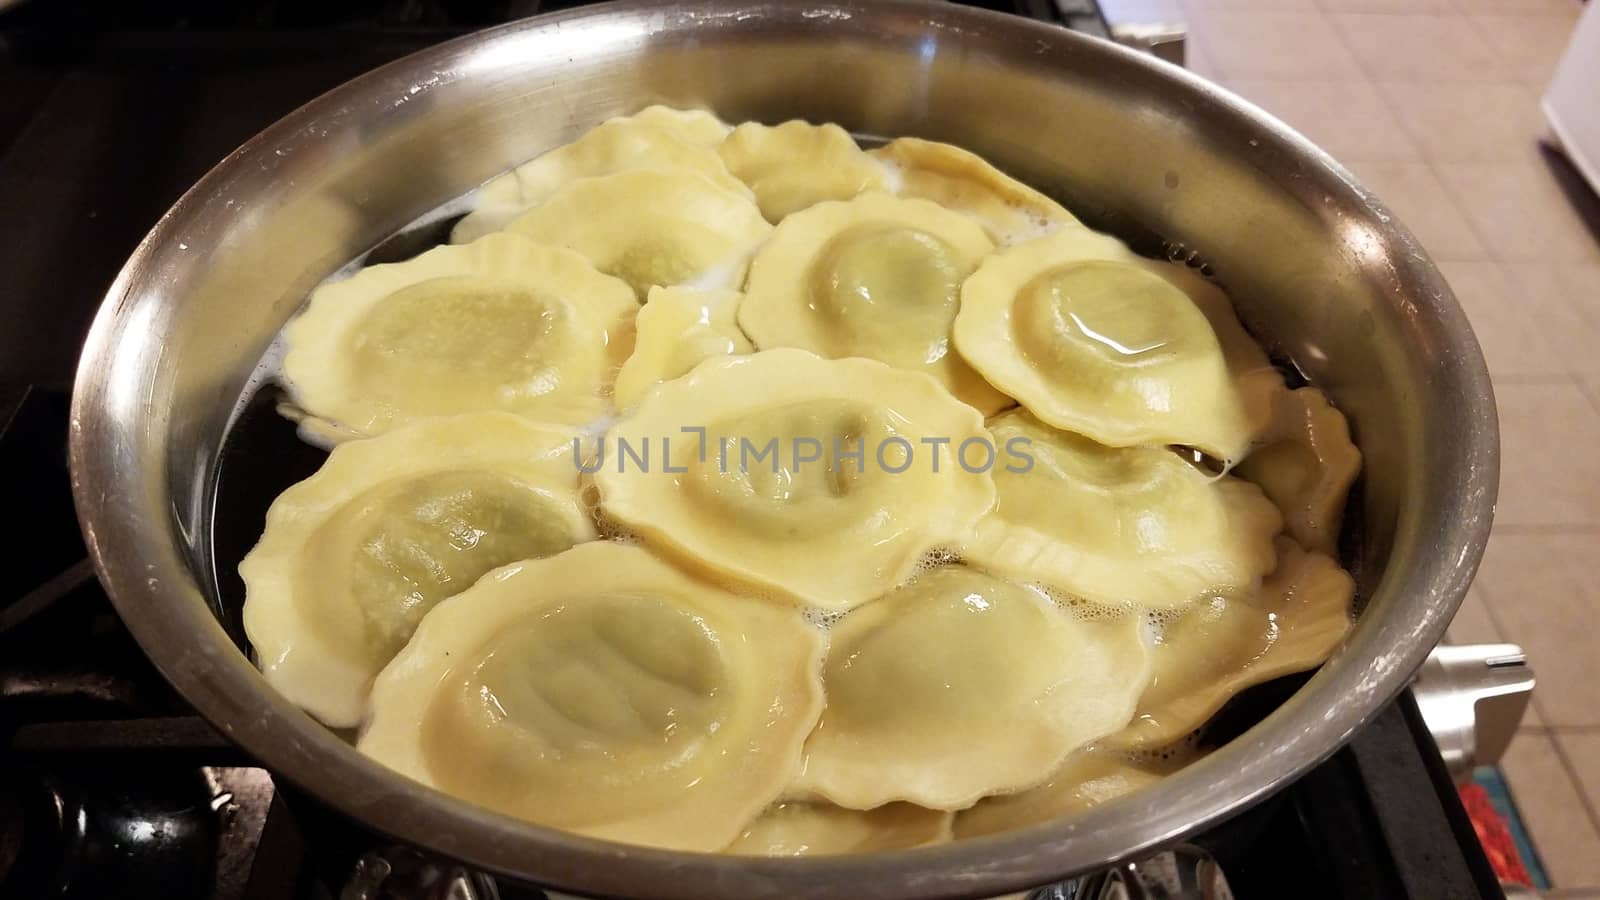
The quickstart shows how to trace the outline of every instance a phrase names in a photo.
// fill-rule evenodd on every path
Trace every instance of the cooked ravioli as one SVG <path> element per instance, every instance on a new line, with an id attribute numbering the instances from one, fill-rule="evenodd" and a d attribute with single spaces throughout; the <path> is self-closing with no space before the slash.
<path id="1" fill-rule="evenodd" d="M 1193 761 L 1199 755 L 1188 748 L 1177 747 L 1158 754 L 1129 756 L 1090 747 L 1073 753 L 1044 783 L 1020 792 L 988 797 L 957 814 L 953 828 L 957 838 L 975 837 L 1039 824 L 1061 817 L 1078 814 L 1156 783 Z"/>
<path id="2" fill-rule="evenodd" d="M 1161 609 L 1181 607 L 1219 590 L 1253 589 L 1276 562 L 1272 539 L 1282 526 L 1281 516 L 1256 486 L 1230 476 L 1211 476 L 1164 448 L 1109 448 L 1047 426 L 1020 409 L 992 419 L 990 430 L 1007 463 L 994 469 L 999 498 L 994 511 L 980 522 L 961 554 L 973 565 L 1018 579 L 1036 581 L 1069 596 L 1104 605 Z"/>
<path id="3" fill-rule="evenodd" d="M 1350 631 L 1354 584 L 1332 556 L 1360 458 L 1345 419 L 1316 388 L 1289 390 L 1219 288 L 1185 266 L 1139 257 L 1117 238 L 1089 230 L 1057 202 L 962 148 L 907 136 L 866 152 L 837 124 L 727 124 L 709 112 L 654 106 L 602 124 L 483 185 L 446 246 L 321 287 L 284 332 L 285 414 L 337 446 L 319 472 L 277 498 L 258 546 L 242 562 L 245 628 L 267 681 L 333 728 L 359 728 L 358 749 L 410 778 L 502 814 L 600 839 L 685 851 L 775 857 L 894 852 L 1071 817 L 1157 782 L 1199 757 L 1197 734 L 1238 691 L 1324 662 Z"/>
<path id="4" fill-rule="evenodd" d="M 573 250 L 590 260 L 595 267 L 628 283 L 642 301 L 652 286 L 737 287 L 741 282 L 752 251 L 772 230 L 749 195 L 721 186 L 694 171 L 637 169 L 575 180 L 556 191 L 546 201 L 509 223 L 507 230 L 540 242 Z"/>
<path id="5" fill-rule="evenodd" d="M 583 424 L 602 413 L 617 368 L 628 353 L 637 306 L 627 284 L 600 273 L 577 254 L 510 235 L 494 233 L 470 244 L 438 247 L 408 261 L 367 267 L 349 278 L 317 288 L 306 310 L 285 328 L 288 350 L 282 366 L 299 406 L 344 437 L 372 435 L 414 418 L 499 409 L 543 422 Z"/>
<path id="6" fill-rule="evenodd" d="M 686 113 L 652 106 L 637 115 L 609 119 L 572 142 L 556 148 L 486 183 L 480 190 L 475 208 L 454 227 L 452 241 L 461 244 L 501 229 L 525 211 L 545 201 L 561 187 L 577 179 L 635 169 L 681 169 L 693 171 L 734 192 L 745 192 L 744 185 L 730 174 L 714 148 L 728 128 L 705 113 Z"/>
<path id="7" fill-rule="evenodd" d="M 1278 567 L 1257 591 L 1223 594 L 1192 608 L 1181 618 L 1166 627 L 1154 653 L 1154 676 L 1130 727 L 1105 742 L 1112 747 L 1151 747 L 1172 743 L 1200 727 L 1237 692 L 1280 676 L 1316 668 L 1329 656 L 1351 627 L 1352 579 L 1332 558 L 1303 550 L 1289 538 L 1278 539 Z"/>
<path id="8" fill-rule="evenodd" d="M 886 167 L 862 151 L 848 132 L 834 124 L 814 125 L 797 119 L 773 127 L 751 121 L 737 126 L 717 150 L 729 171 L 752 189 L 766 219 L 776 224 L 791 214 L 823 201 L 848 199 L 867 190 L 881 190 L 887 186 Z"/>
<path id="9" fill-rule="evenodd" d="M 595 537 L 595 530 L 580 496 L 570 431 L 537 426 L 507 413 L 492 412 L 433 419 L 396 429 L 380 437 L 339 445 L 315 474 L 281 494 L 269 510 L 264 535 L 239 566 L 247 590 L 242 619 L 265 676 L 276 689 L 332 727 L 349 727 L 359 723 L 373 678 L 403 646 L 424 614 L 441 600 L 467 589 L 485 572 L 514 561 L 554 554 Z"/>
<path id="10" fill-rule="evenodd" d="M 669 566 L 639 546 L 595 541 L 553 557 L 504 567 L 432 610 L 373 687 L 370 717 L 357 748 L 406 776 L 502 813 L 598 838 L 681 850 L 716 851 L 730 844 L 759 812 L 775 801 L 797 768 L 802 741 L 815 722 L 822 700 L 817 673 L 823 637 L 794 610 L 729 593 Z"/>
<path id="11" fill-rule="evenodd" d="M 1279 394 L 1274 417 L 1261 445 L 1234 470 L 1242 477 L 1259 485 L 1283 512 L 1288 533 L 1306 549 L 1332 554 L 1338 540 L 1342 515 L 1350 487 L 1361 469 L 1361 454 L 1350 439 L 1348 422 L 1320 390 L 1308 386 Z"/>
<path id="12" fill-rule="evenodd" d="M 750 353 L 754 348 L 736 323 L 736 314 L 743 295 L 737 291 L 725 289 L 657 288 L 650 289 L 646 304 L 637 312 L 635 348 L 617 375 L 614 396 L 617 407 L 624 409 L 632 407 L 648 388 L 657 383 L 679 377 L 704 360 L 718 356 Z"/>
<path id="13" fill-rule="evenodd" d="M 901 581 L 931 549 L 963 542 L 996 496 L 983 451 L 987 438 L 978 412 L 954 399 L 931 378 L 864 359 L 826 360 L 801 350 L 783 349 L 711 360 L 650 392 L 608 432 L 594 479 L 606 512 L 654 546 L 714 574 L 829 609 L 847 609 L 871 599 Z"/>
<path id="14" fill-rule="evenodd" d="M 850 200 L 821 203 L 785 219 L 754 258 L 739 317 L 742 328 L 759 348 L 799 347 L 829 358 L 860 356 L 931 374 L 959 398 L 988 415 L 1011 404 L 1010 399 L 993 388 L 950 348 L 950 332 L 960 301 L 961 285 L 994 246 L 973 220 L 928 201 L 867 192 Z"/>
<path id="15" fill-rule="evenodd" d="M 704 109 L 678 109 L 662 105 L 651 105 L 630 117 L 641 123 L 667 131 L 685 142 L 713 149 L 726 138 L 733 128 L 714 114 Z"/>
<path id="16" fill-rule="evenodd" d="M 849 808 L 868 809 L 897 800 L 937 809 L 963 809 L 986 795 L 1022 789 L 1040 783 L 1076 748 L 1125 726 L 1150 675 L 1150 653 L 1141 617 L 1130 613 L 1105 621 L 1069 615 L 1039 591 L 954 565 L 933 570 L 874 602 L 848 613 L 832 630 L 830 653 L 822 671 L 827 703 L 818 726 L 806 743 L 804 766 L 793 790 Z"/>
<path id="17" fill-rule="evenodd" d="M 1012 396 L 1043 421 L 1111 446 L 1170 444 L 1192 446 L 1229 462 L 1240 460 L 1267 424 L 1282 380 L 1237 321 L 1226 297 L 1203 279 L 1176 265 L 1138 258 L 1115 238 L 1085 229 L 1069 228 L 992 255 L 965 283 L 952 337 L 961 355 L 993 385 Z"/>
<path id="18" fill-rule="evenodd" d="M 951 839 L 952 812 L 927 809 L 906 803 L 893 803 L 870 810 L 851 810 L 829 804 L 786 800 L 774 805 L 749 825 L 725 851 L 732 854 L 764 856 L 802 856 L 849 854 L 904 849 L 947 842 Z"/>
<path id="19" fill-rule="evenodd" d="M 1050 198 L 1005 174 L 975 154 L 949 144 L 903 136 L 870 153 L 890 168 L 892 188 L 901 196 L 927 199 L 979 221 L 994 242 L 1006 247 L 1078 222 L 1072 214 Z"/>

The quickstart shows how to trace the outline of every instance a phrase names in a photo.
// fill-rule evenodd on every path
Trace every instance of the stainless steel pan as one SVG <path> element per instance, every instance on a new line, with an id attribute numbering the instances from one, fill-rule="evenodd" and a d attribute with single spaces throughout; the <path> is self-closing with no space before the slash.
<path id="1" fill-rule="evenodd" d="M 84 350 L 73 408 L 71 450 L 78 509 L 103 581 L 135 637 L 193 706 L 266 765 L 348 815 L 405 841 L 478 866 L 579 893 L 672 898 L 954 897 L 996 894 L 1104 865 L 1189 834 L 1257 801 L 1325 757 L 1402 687 L 1440 636 L 1468 585 L 1488 533 L 1497 482 L 1496 412 L 1483 360 L 1461 311 L 1415 239 L 1341 167 L 1276 120 L 1183 71 L 1117 46 L 994 13 L 916 1 L 789 3 L 732 2 L 607 5 L 510 25 L 425 51 L 356 80 L 293 113 L 231 155 L 187 194 L 140 245 L 110 290 Z M 960 143 L 1064 200 L 1090 221 L 1149 247 L 1202 255 L 1258 335 L 1332 394 L 1350 417 L 1367 462 L 1346 562 L 1357 572 L 1363 609 L 1353 635 L 1312 681 L 1252 730 L 1177 777 L 1080 818 L 930 849 L 842 858 L 756 860 L 675 853 L 603 843 L 510 820 L 421 787 L 372 763 L 271 691 L 221 625 L 212 590 L 216 462 L 229 415 L 269 340 L 318 280 L 434 206 L 607 118 L 653 102 L 709 106 L 727 119 L 836 121 L 863 135 L 917 135 Z"/>

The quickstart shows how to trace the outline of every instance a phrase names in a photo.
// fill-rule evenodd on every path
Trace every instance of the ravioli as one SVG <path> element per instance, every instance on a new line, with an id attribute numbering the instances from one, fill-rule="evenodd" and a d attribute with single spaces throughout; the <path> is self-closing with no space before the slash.
<path id="1" fill-rule="evenodd" d="M 1264 438 L 1265 444 L 1255 450 L 1234 470 L 1242 477 L 1259 485 L 1284 514 L 1287 532 L 1306 549 L 1333 554 L 1339 535 L 1342 515 L 1350 487 L 1360 471 L 1362 456 L 1351 440 L 1347 421 L 1320 390 L 1308 386 L 1279 395 L 1274 418 Z"/>
<path id="2" fill-rule="evenodd" d="M 338 436 L 355 437 L 377 434 L 416 418 L 501 409 L 541 422 L 579 425 L 603 413 L 617 367 L 628 354 L 637 306 L 627 285 L 598 272 L 579 255 L 510 235 L 493 234 L 467 245 L 440 246 L 406 262 L 369 266 L 349 278 L 317 288 L 306 310 L 287 325 L 283 369 L 298 405 Z"/>
<path id="3" fill-rule="evenodd" d="M 815 125 L 795 119 L 773 127 L 751 121 L 737 126 L 717 150 L 729 171 L 752 189 L 767 221 L 777 224 L 789 215 L 823 201 L 848 199 L 867 190 L 881 190 L 887 187 L 887 168 L 862 151 L 848 132 L 834 124 Z"/>
<path id="4" fill-rule="evenodd" d="M 991 255 L 963 286 L 960 311 L 953 326 L 953 343 L 974 369 L 1049 425 L 1079 433 L 1108 446 L 1175 444 L 1195 447 L 1229 463 L 1242 459 L 1269 421 L 1275 396 L 1283 390 L 1282 379 L 1240 325 L 1226 297 L 1207 281 L 1176 265 L 1138 258 L 1114 237 L 1079 228 L 1069 228 Z"/>
<path id="5" fill-rule="evenodd" d="M 927 809 L 906 803 L 893 803 L 870 810 L 850 810 L 824 803 L 785 801 L 771 807 L 747 827 L 725 851 L 730 854 L 781 857 L 850 854 L 905 849 L 947 842 L 951 839 L 952 812 Z"/>
<path id="6" fill-rule="evenodd" d="M 950 332 L 960 301 L 961 285 L 994 246 L 974 221 L 928 201 L 866 193 L 847 201 L 825 202 L 787 217 L 753 259 L 739 322 L 758 348 L 799 347 L 829 358 L 860 356 L 932 375 L 958 398 L 988 415 L 1012 404 L 1010 399 L 993 388 L 950 348 Z"/>
<path id="7" fill-rule="evenodd" d="M 679 377 L 703 360 L 718 356 L 750 353 L 754 348 L 736 323 L 736 314 L 743 295 L 737 291 L 722 289 L 658 288 L 650 289 L 646 304 L 637 312 L 635 348 L 617 375 L 614 395 L 616 404 L 621 409 L 631 408 L 649 387 Z"/>
<path id="8" fill-rule="evenodd" d="M 1288 538 L 1278 539 L 1279 565 L 1258 591 L 1221 595 L 1196 606 L 1166 628 L 1154 653 L 1154 677 L 1141 699 L 1131 726 L 1104 742 L 1112 748 L 1140 748 L 1170 744 L 1199 728 L 1237 692 L 1284 675 L 1316 668 L 1329 656 L 1350 629 L 1353 580 L 1335 562 L 1323 554 L 1305 551 Z"/>
<path id="9" fill-rule="evenodd" d="M 594 478 L 605 511 L 653 546 L 709 573 L 825 609 L 844 610 L 865 602 L 902 581 L 932 549 L 965 541 L 975 521 L 994 504 L 994 484 L 986 468 L 987 436 L 977 411 L 953 399 L 932 378 L 865 359 L 826 360 L 801 350 L 779 349 L 706 361 L 682 378 L 661 384 L 607 432 Z M 964 464 L 957 456 L 969 441 Z"/>
<path id="10" fill-rule="evenodd" d="M 1194 761 L 1205 724 L 1242 689 L 1323 663 L 1352 628 L 1353 581 L 1333 558 L 1344 505 L 1362 464 L 1345 418 L 1313 387 L 1290 391 L 1218 287 L 1184 266 L 1139 257 L 1117 238 L 1089 230 L 1057 202 L 962 148 L 908 136 L 866 152 L 837 124 L 728 125 L 710 112 L 655 106 L 608 121 L 484 184 L 446 246 L 318 288 L 284 333 L 285 414 L 338 445 L 319 472 L 277 498 L 257 547 L 242 561 L 245 627 L 266 680 L 331 727 L 359 729 L 357 749 L 407 777 L 488 810 L 601 840 L 757 858 L 897 852 L 1069 817 L 1146 787 Z"/>
<path id="11" fill-rule="evenodd" d="M 925 199 L 973 218 L 984 227 L 993 241 L 1000 246 L 1009 246 L 1067 226 L 1078 226 L 1078 220 L 1059 203 L 1003 173 L 977 155 L 953 145 L 904 136 L 869 153 L 890 167 L 892 187 L 902 196 Z"/>
<path id="12" fill-rule="evenodd" d="M 338 446 L 315 475 L 283 492 L 269 510 L 264 535 L 238 567 L 246 587 L 243 622 L 265 677 L 279 692 L 335 728 L 359 723 L 373 678 L 403 646 L 424 614 L 441 600 L 465 590 L 487 571 L 517 560 L 550 555 L 597 536 L 579 491 L 569 431 L 537 426 L 507 413 L 489 412 L 428 420 L 396 429 L 380 437 Z"/>
<path id="13" fill-rule="evenodd" d="M 1165 448 L 1107 448 L 1080 437 L 1048 428 L 1024 410 L 1001 414 L 989 423 L 993 440 L 1011 462 L 994 470 L 999 502 L 991 514 L 978 523 L 973 540 L 960 551 L 969 564 L 1014 578 L 1038 582 L 1066 595 L 1102 605 L 1160 609 L 1179 608 L 1220 590 L 1253 589 L 1276 562 L 1273 541 L 1283 522 L 1279 513 L 1256 486 L 1230 476 L 1212 477 Z"/>
<path id="14" fill-rule="evenodd" d="M 641 123 L 667 131 L 686 143 L 709 148 L 714 148 L 727 138 L 734 128 L 709 111 L 701 109 L 679 109 L 661 105 L 651 105 L 630 117 Z"/>
<path id="15" fill-rule="evenodd" d="M 543 202 L 563 186 L 577 179 L 635 169 L 682 169 L 696 172 L 734 193 L 747 191 L 741 182 L 730 174 L 713 146 L 727 133 L 727 126 L 706 113 L 686 113 L 657 106 L 649 108 L 634 116 L 609 119 L 578 138 L 487 182 L 480 190 L 475 208 L 454 227 L 451 241 L 462 244 L 503 228 L 523 212 Z"/>
<path id="16" fill-rule="evenodd" d="M 371 718 L 358 739 L 358 749 L 408 777 L 504 814 L 602 839 L 682 850 L 713 852 L 727 846 L 759 812 L 775 801 L 797 768 L 801 746 L 822 705 L 817 673 L 824 638 L 795 611 L 738 596 L 686 575 L 636 545 L 595 541 L 553 557 L 504 567 L 428 613 L 402 653 L 382 672 L 372 690 Z"/>
<path id="17" fill-rule="evenodd" d="M 804 767 L 793 788 L 797 794 L 819 796 L 846 808 L 870 809 L 892 801 L 907 801 L 932 809 L 963 809 L 986 795 L 1028 788 L 1044 780 L 1073 750 L 1125 726 L 1150 675 L 1150 651 L 1141 617 L 1131 614 L 1095 621 L 1066 613 L 1039 591 L 958 566 L 939 568 L 846 615 L 832 630 L 830 654 L 822 670 L 828 705 L 806 745 Z"/>
<path id="18" fill-rule="evenodd" d="M 541 204 L 511 222 L 507 230 L 543 243 L 575 250 L 591 261 L 595 267 L 628 283 L 641 301 L 652 286 L 736 287 L 741 283 L 750 255 L 772 230 L 749 195 L 726 188 L 693 171 L 638 169 L 575 180 L 556 191 Z"/>
<path id="19" fill-rule="evenodd" d="M 1078 814 L 1154 784 L 1192 762 L 1200 755 L 1185 747 L 1170 748 L 1163 753 L 1134 756 L 1105 751 L 1091 747 L 1073 753 L 1043 784 L 1017 793 L 988 797 L 957 814 L 952 830 L 957 838 L 976 837 L 1044 823 L 1062 817 Z"/>

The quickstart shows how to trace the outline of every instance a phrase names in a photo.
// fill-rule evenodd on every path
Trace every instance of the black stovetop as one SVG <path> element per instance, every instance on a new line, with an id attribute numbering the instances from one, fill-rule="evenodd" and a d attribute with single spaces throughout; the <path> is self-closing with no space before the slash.
<path id="1" fill-rule="evenodd" d="M 392 869 L 391 890 L 417 861 L 276 782 L 201 720 L 168 688 L 119 623 L 89 566 L 72 508 L 65 453 L 68 390 L 83 334 L 115 271 L 159 215 L 207 168 L 261 128 L 323 90 L 385 61 L 478 27 L 575 3 L 558 0 L 366 0 L 344 4 L 295 0 L 210 4 L 172 0 L 33 0 L 0 14 L 0 426 L 0 507 L 22 524 L 0 570 L 0 896 L 249 900 L 340 897 L 356 874 Z M 1410 898 L 1502 896 L 1410 697 L 1402 697 L 1338 754 L 1281 794 L 1198 840 L 1221 864 L 1237 897 Z M 1106 26 L 1091 0 L 1018 0 L 985 4 L 1103 34 Z M 1290 681 L 1259 690 L 1246 701 L 1258 705 L 1295 687 Z M 500 885 L 501 897 L 538 896 L 538 892 Z"/>

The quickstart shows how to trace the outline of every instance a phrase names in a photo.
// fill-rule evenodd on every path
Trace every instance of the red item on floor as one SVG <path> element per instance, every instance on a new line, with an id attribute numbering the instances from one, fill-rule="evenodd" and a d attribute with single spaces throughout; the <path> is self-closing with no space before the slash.
<path id="1" fill-rule="evenodd" d="M 1520 855 L 1508 824 L 1495 809 L 1485 788 L 1474 781 L 1460 787 L 1459 793 L 1477 836 L 1498 878 L 1505 883 L 1528 885 L 1533 882 Z"/>

